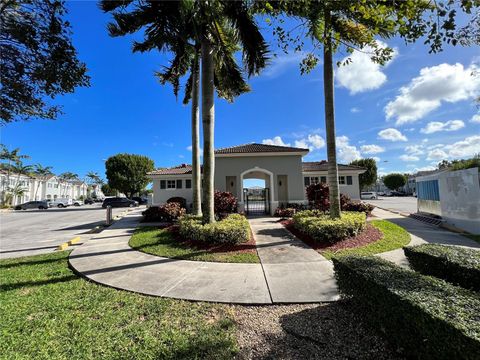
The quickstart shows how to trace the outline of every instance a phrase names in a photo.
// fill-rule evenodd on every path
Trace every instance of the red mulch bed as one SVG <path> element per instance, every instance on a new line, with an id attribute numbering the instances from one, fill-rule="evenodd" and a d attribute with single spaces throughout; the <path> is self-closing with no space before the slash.
<path id="1" fill-rule="evenodd" d="M 250 241 L 243 243 L 234 245 L 228 244 L 210 244 L 202 242 L 182 238 L 179 233 L 179 229 L 178 225 L 172 225 L 166 228 L 166 229 L 173 234 L 174 238 L 182 245 L 186 247 L 209 252 L 210 253 L 226 253 L 230 252 L 243 253 L 256 253 L 256 243 L 253 234 L 250 229 Z"/>
<path id="2" fill-rule="evenodd" d="M 368 223 L 364 231 L 356 236 L 347 238 L 332 244 L 325 242 L 319 242 L 295 228 L 292 220 L 288 219 L 280 221 L 286 228 L 288 230 L 298 238 L 316 250 L 325 250 L 336 251 L 349 248 L 353 248 L 363 246 L 381 239 L 383 235 L 381 231 Z"/>

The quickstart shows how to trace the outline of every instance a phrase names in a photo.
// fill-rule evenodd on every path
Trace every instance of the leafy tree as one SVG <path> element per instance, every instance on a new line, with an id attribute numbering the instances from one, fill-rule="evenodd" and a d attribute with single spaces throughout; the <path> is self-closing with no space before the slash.
<path id="1" fill-rule="evenodd" d="M 52 168 L 51 166 L 47 166 L 45 167 L 40 164 L 35 164 L 37 165 L 34 165 L 34 175 L 40 179 L 44 179 L 47 176 L 52 175 Z M 39 189 L 41 182 L 37 180 L 37 186 L 35 190 L 35 194 L 34 196 L 36 201 L 37 197 L 38 189 Z"/>
<path id="2" fill-rule="evenodd" d="M 452 0 L 442 3 L 422 1 L 385 1 L 381 0 L 363 1 L 335 0 L 326 1 L 306 0 L 291 1 L 284 0 L 262 3 L 259 11 L 280 16 L 280 20 L 286 15 L 297 19 L 299 23 L 300 35 L 294 36 L 281 25 L 274 29 L 281 48 L 286 51 L 292 42 L 296 51 L 304 49 L 305 28 L 313 43 L 313 51 L 309 51 L 301 63 L 301 73 L 308 73 L 320 62 L 315 50 L 323 48 L 323 58 L 325 118 L 328 166 L 328 182 L 330 190 L 330 217 L 335 218 L 340 217 L 340 200 L 337 163 L 336 158 L 334 101 L 333 54 L 342 48 L 351 53 L 356 49 L 364 52 L 367 47 L 371 49 L 371 61 L 383 64 L 392 57 L 393 49 L 379 47 L 375 37 L 389 38 L 397 35 L 404 38 L 406 42 L 413 42 L 426 35 L 425 43 L 430 45 L 430 52 L 441 51 L 444 42 L 456 44 L 461 36 L 456 31 L 457 8 L 461 8 L 465 13 L 470 14 L 474 6 L 478 6 L 476 0 L 464 0 L 459 4 Z M 469 30 L 473 31 L 478 28 L 478 23 L 471 23 Z M 478 38 L 470 42 L 480 43 Z M 467 45 L 467 41 L 460 44 Z M 350 63 L 350 58 L 345 63 Z"/>
<path id="3" fill-rule="evenodd" d="M 125 153 L 123 154 L 118 154 L 108 158 L 105 164 L 106 168 L 106 174 L 108 181 L 108 185 L 112 188 L 117 190 L 127 195 L 127 197 L 131 197 L 136 193 L 142 192 L 150 181 L 147 177 L 147 173 L 154 170 L 154 161 L 145 156 Z"/>
<path id="4" fill-rule="evenodd" d="M 7 202 L 5 197 L 8 190 L 8 186 L 10 186 L 10 176 L 12 172 L 12 166 L 20 164 L 22 159 L 27 159 L 30 157 L 24 154 L 20 154 L 20 149 L 18 148 L 14 149 L 10 151 L 4 144 L 0 144 L 0 161 L 6 161 L 6 163 L 2 163 L 3 167 L 6 171 L 6 177 L 5 182 L 2 182 L 1 204 L 5 204 Z"/>
<path id="5" fill-rule="evenodd" d="M 231 100 L 248 89 L 245 83 L 240 69 L 236 63 L 234 52 L 239 49 L 243 49 L 243 59 L 249 76 L 257 73 L 265 66 L 267 46 L 251 14 L 248 1 L 223 1 L 209 2 L 203 1 L 149 2 L 123 1 L 119 2 L 101 1 L 103 11 L 121 10 L 115 12 L 116 27 L 110 28 L 111 33 L 121 35 L 138 31 L 145 26 L 147 35 L 144 42 L 134 44 L 134 50 L 144 51 L 156 48 L 173 52 L 175 56 L 170 67 L 159 74 L 162 82 L 171 82 L 177 90 L 180 77 L 192 69 L 190 78 L 187 82 L 187 98 L 192 94 L 192 123 L 194 124 L 198 106 L 195 102 L 198 87 L 195 77 L 199 55 L 201 59 L 202 119 L 204 136 L 203 173 L 203 219 L 204 223 L 214 223 L 214 93 L 216 89 L 219 96 Z M 193 157 L 194 172 L 199 175 L 199 167 Z M 193 125 L 192 146 L 196 149 L 194 136 L 197 132 Z M 125 10 L 134 3 L 131 13 Z M 194 186 L 198 188 L 199 176 L 197 182 Z"/>
<path id="6" fill-rule="evenodd" d="M 60 112 L 60 106 L 48 104 L 45 99 L 73 92 L 76 86 L 89 86 L 89 78 L 86 74 L 86 65 L 77 59 L 77 53 L 70 40 L 71 30 L 69 22 L 63 19 L 66 11 L 63 1 L 55 0 L 6 0 L 0 6 L 0 21 L 2 29 L 0 33 L 0 51 L 1 55 L 0 68 L 1 77 L 0 102 L 0 123 L 5 124 L 10 122 L 35 118 L 55 119 Z"/>
<path id="7" fill-rule="evenodd" d="M 385 175 L 382 180 L 383 180 L 384 185 L 391 190 L 396 190 L 401 187 L 405 185 L 407 181 L 407 179 L 405 175 L 398 173 L 390 173 L 392 174 Z"/>
<path id="8" fill-rule="evenodd" d="M 109 184 L 104 184 L 101 186 L 101 190 L 104 195 L 109 196 L 114 196 L 118 193 L 117 192 L 115 189 L 111 188 Z"/>
<path id="9" fill-rule="evenodd" d="M 447 160 L 443 160 L 439 163 L 438 164 L 438 169 L 443 170 L 449 169 L 454 170 L 459 170 L 471 168 L 476 167 L 480 168 L 480 154 L 476 154 L 473 158 L 469 159 L 461 159 L 449 161 Z"/>
<path id="10" fill-rule="evenodd" d="M 367 170 L 364 173 L 359 175 L 360 187 L 362 190 L 370 186 L 375 184 L 377 180 L 377 168 L 376 161 L 371 158 L 362 159 L 351 161 L 350 165 L 358 166 Z"/>

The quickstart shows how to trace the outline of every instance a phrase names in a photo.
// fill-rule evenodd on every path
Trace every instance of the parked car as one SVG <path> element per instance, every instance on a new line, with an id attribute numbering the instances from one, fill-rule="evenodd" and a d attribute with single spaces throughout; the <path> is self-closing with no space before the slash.
<path id="1" fill-rule="evenodd" d="M 14 207 L 15 210 L 19 210 L 36 209 L 48 209 L 48 203 L 45 201 L 31 201 L 21 204 L 18 205 Z"/>
<path id="2" fill-rule="evenodd" d="M 62 208 L 67 207 L 73 204 L 73 203 L 72 199 L 62 198 L 57 198 L 50 202 L 49 205 L 51 207 L 55 207 Z"/>
<path id="3" fill-rule="evenodd" d="M 374 192 L 361 192 L 361 199 L 368 199 L 372 200 L 373 199 L 377 199 L 377 194 Z"/>
<path id="4" fill-rule="evenodd" d="M 145 197 L 132 197 L 131 200 L 137 201 L 139 205 L 143 205 L 148 203 L 148 199 Z"/>
<path id="5" fill-rule="evenodd" d="M 75 206 L 79 206 L 84 205 L 84 201 L 80 200 L 73 200 L 73 205 Z"/>
<path id="6" fill-rule="evenodd" d="M 398 196 L 396 197 L 406 196 L 406 193 L 401 191 L 392 191 L 390 196 Z"/>
<path id="7" fill-rule="evenodd" d="M 90 205 L 95 203 L 95 200 L 91 198 L 87 198 L 84 200 L 84 204 Z"/>
<path id="8" fill-rule="evenodd" d="M 377 192 L 377 195 L 380 196 L 386 196 L 387 194 L 385 192 L 381 191 L 382 192 Z"/>
<path id="9" fill-rule="evenodd" d="M 124 197 L 113 197 L 109 198 L 107 198 L 103 201 L 102 205 L 102 208 L 106 208 L 107 206 L 116 207 L 134 207 L 138 206 L 138 202 Z"/>

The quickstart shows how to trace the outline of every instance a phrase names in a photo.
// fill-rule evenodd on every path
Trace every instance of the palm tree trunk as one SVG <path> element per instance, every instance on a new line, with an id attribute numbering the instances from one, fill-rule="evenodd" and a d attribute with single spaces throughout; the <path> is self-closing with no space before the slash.
<path id="1" fill-rule="evenodd" d="M 203 215 L 203 224 L 215 222 L 214 211 L 214 173 L 215 169 L 214 146 L 214 64 L 213 49 L 208 39 L 203 38 L 201 43 L 202 61 L 201 73 L 202 89 L 202 119 L 204 139 L 203 160 Z"/>
<path id="2" fill-rule="evenodd" d="M 195 55 L 194 63 L 192 69 L 192 95 L 191 93 L 192 101 L 191 116 L 192 138 L 192 180 L 193 202 L 193 214 L 196 216 L 202 216 L 201 201 L 201 178 L 200 155 L 199 134 L 200 136 L 199 121 L 199 55 L 197 51 Z"/>
<path id="3" fill-rule="evenodd" d="M 325 110 L 326 139 L 327 145 L 328 175 L 330 210 L 330 217 L 334 219 L 339 218 L 341 214 L 338 177 L 338 172 L 336 156 L 335 122 L 334 107 L 334 81 L 333 66 L 332 43 L 330 29 L 330 12 L 326 9 L 325 20 L 325 32 L 324 55 L 324 88 Z"/>

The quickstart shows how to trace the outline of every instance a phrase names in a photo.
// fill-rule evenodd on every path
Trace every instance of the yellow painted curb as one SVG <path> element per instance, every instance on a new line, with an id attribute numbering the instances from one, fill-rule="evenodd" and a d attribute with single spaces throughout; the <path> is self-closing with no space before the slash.
<path id="1" fill-rule="evenodd" d="M 61 250 L 59 251 L 67 249 L 69 245 L 68 246 L 68 242 L 67 242 L 60 244 L 57 248 L 57 250 Z"/>
<path id="2" fill-rule="evenodd" d="M 72 239 L 68 242 L 68 245 L 72 245 L 79 242 L 81 239 L 80 237 L 76 237 Z"/>

